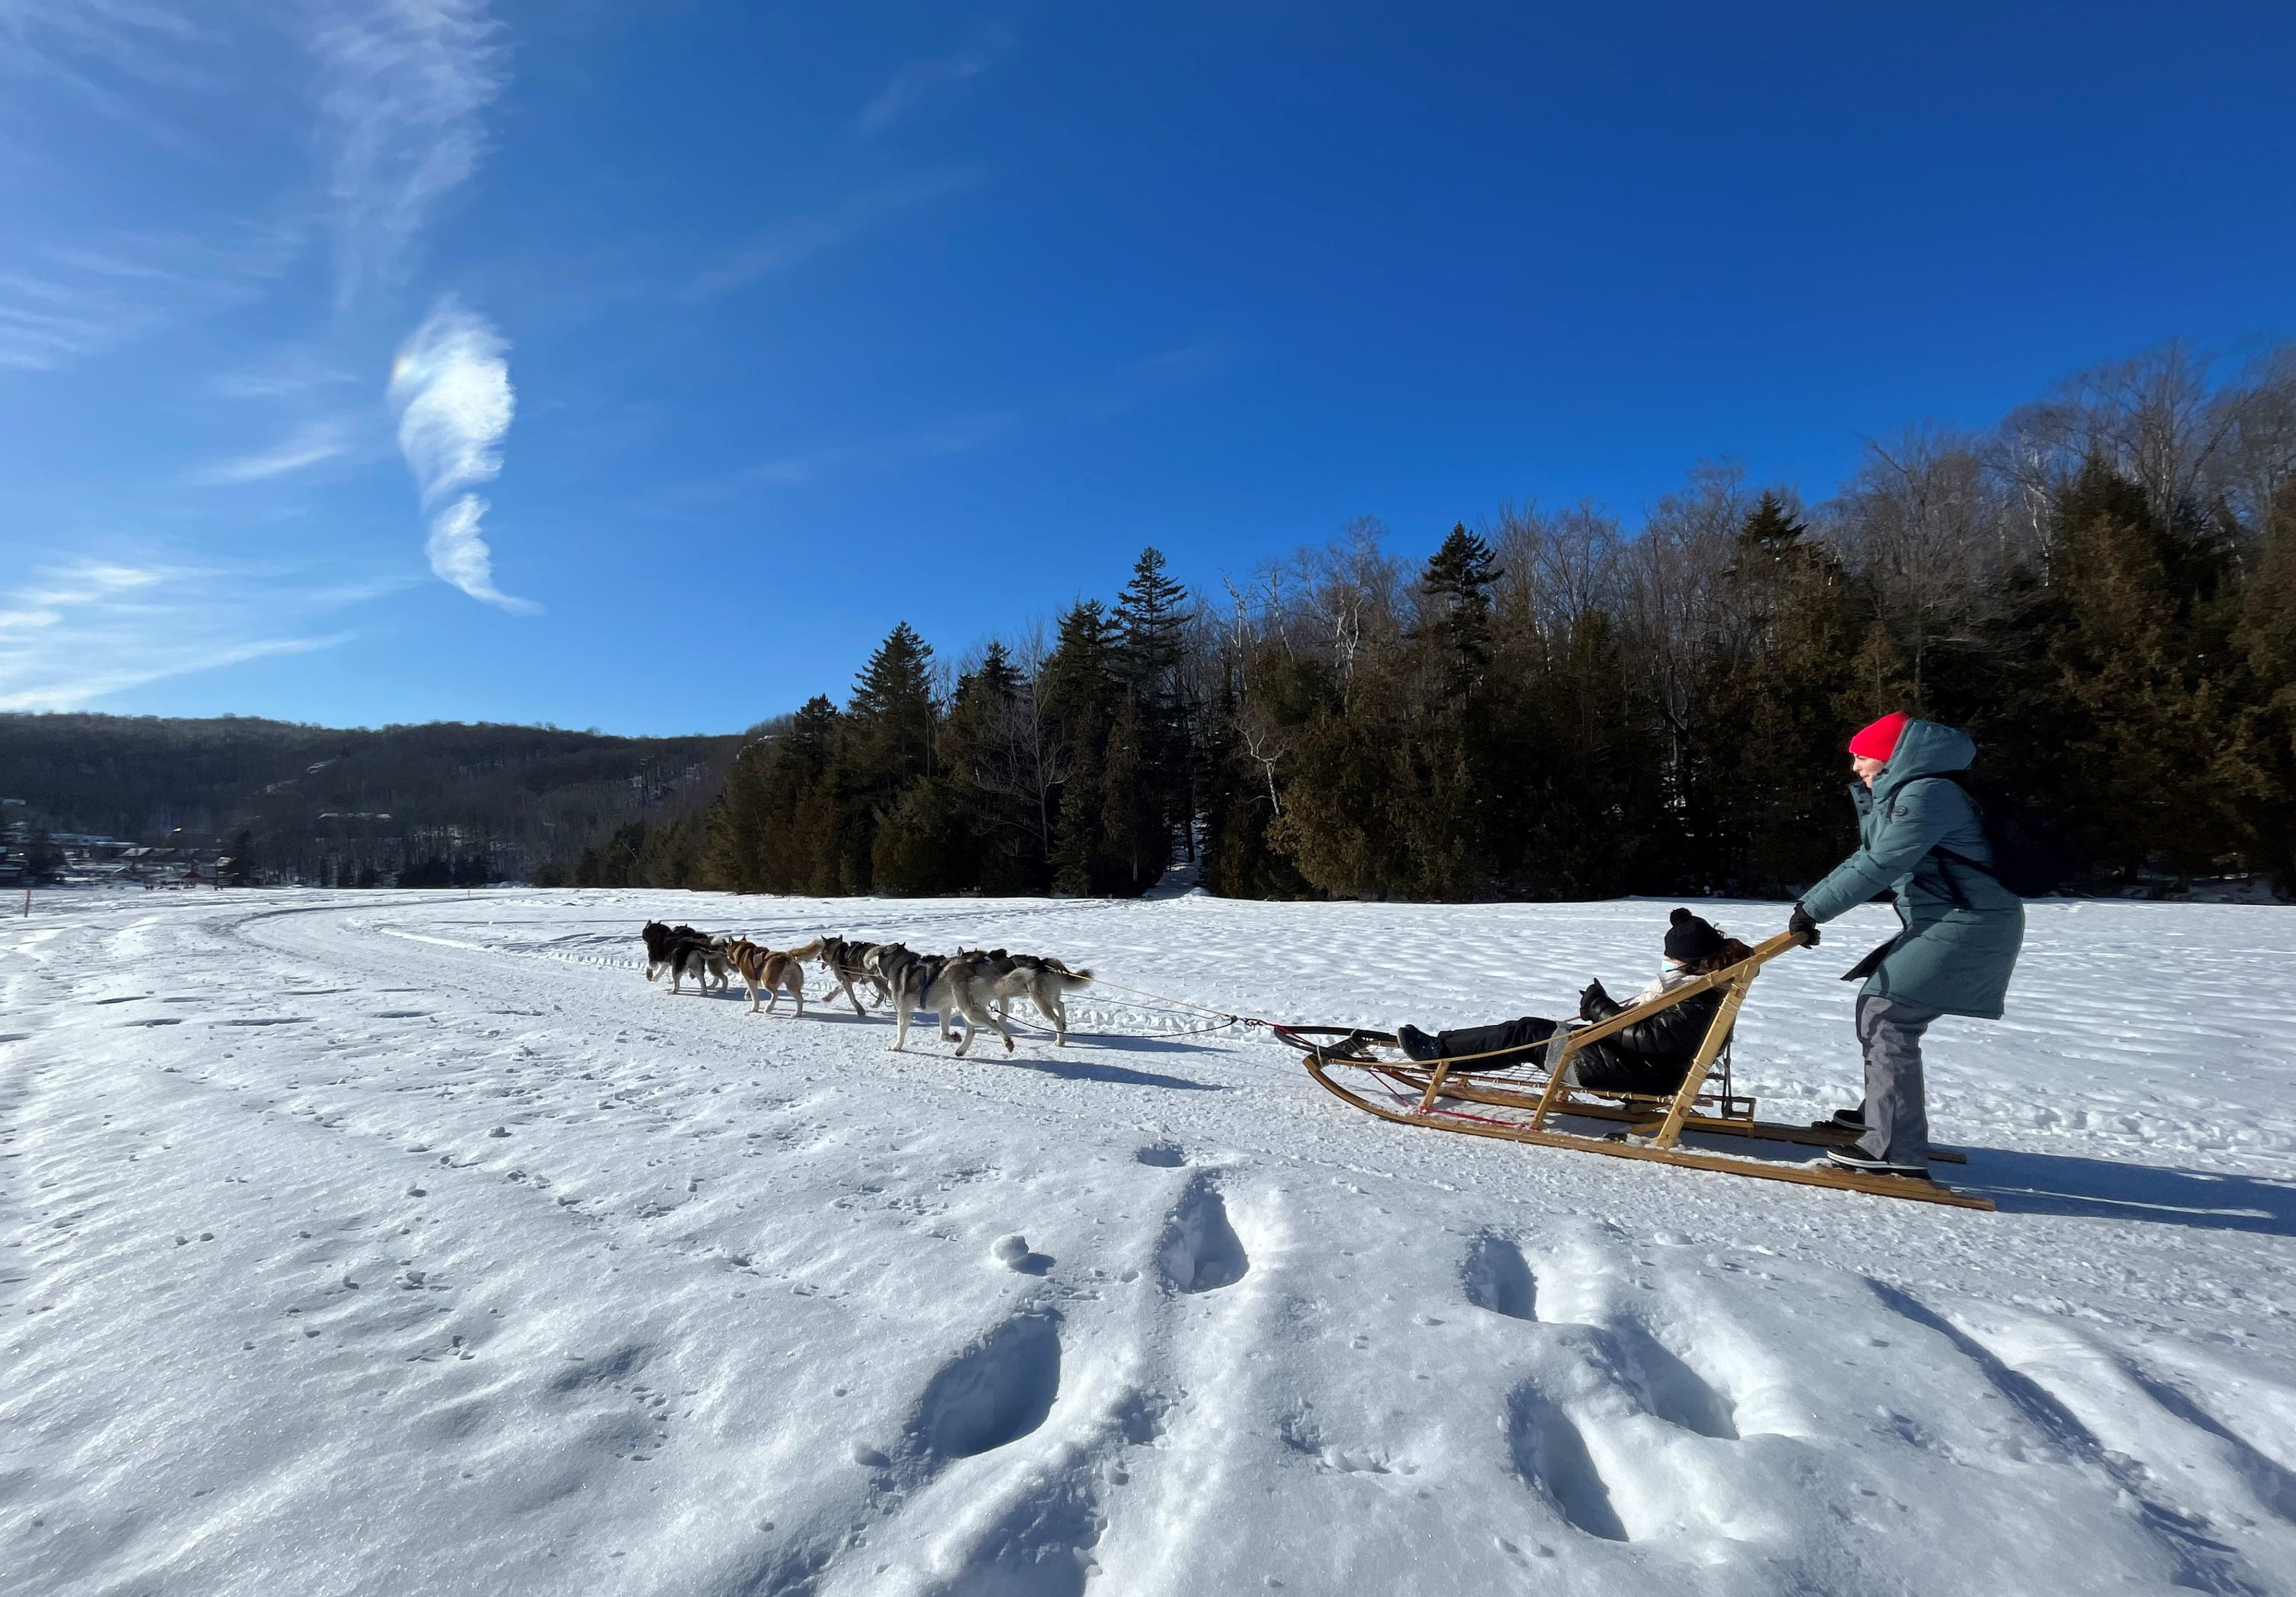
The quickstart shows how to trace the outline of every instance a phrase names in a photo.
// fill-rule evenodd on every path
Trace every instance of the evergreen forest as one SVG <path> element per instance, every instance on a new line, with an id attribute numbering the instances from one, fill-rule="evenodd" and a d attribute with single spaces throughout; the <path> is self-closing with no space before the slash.
<path id="1" fill-rule="evenodd" d="M 2229 380 L 2176 344 L 2079 376 L 1985 435 L 1920 428 L 1867 444 L 1857 472 L 1824 501 L 1708 463 L 1631 528 L 1599 505 L 1502 504 L 1418 553 L 1372 520 L 1210 593 L 1185 591 L 1151 547 L 1111 599 L 1082 598 L 1044 632 L 988 643 L 951 671 L 906 621 L 879 644 L 842 704 L 819 695 L 745 746 L 665 884 L 806 894 L 1140 894 L 1182 862 L 1215 894 L 1250 897 L 1584 898 L 1629 893 L 1790 894 L 1833 865 L 1855 841 L 1843 742 L 1857 725 L 1895 709 L 1962 726 L 1980 741 L 1979 776 L 2038 811 L 2093 891 L 2255 874 L 2296 889 L 2296 351 L 2283 349 Z"/>

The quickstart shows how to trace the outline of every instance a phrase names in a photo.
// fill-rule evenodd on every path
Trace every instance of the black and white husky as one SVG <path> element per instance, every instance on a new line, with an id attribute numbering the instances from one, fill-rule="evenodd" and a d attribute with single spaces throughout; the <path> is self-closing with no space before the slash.
<path id="1" fill-rule="evenodd" d="M 644 974 L 651 983 L 666 968 L 672 975 L 672 993 L 679 992 L 683 978 L 691 974 L 705 995 L 713 978 L 721 992 L 731 983 L 725 953 L 730 938 L 707 934 L 683 924 L 672 928 L 658 922 L 648 922 L 642 934 L 648 953 Z"/>
<path id="2" fill-rule="evenodd" d="M 873 961 L 879 944 L 824 935 L 820 940 L 818 962 L 837 982 L 858 1017 L 866 1012 L 855 989 L 857 983 L 874 987 L 876 1001 L 882 1003 L 890 995 L 889 987 Z"/>

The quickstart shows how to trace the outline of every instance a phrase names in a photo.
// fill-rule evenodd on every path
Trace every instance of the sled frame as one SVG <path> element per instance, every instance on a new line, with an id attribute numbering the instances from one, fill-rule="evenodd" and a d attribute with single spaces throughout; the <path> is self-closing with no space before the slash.
<path id="1" fill-rule="evenodd" d="M 1684 1148 L 1678 1142 L 1684 1132 L 1783 1141 L 1817 1146 L 1847 1146 L 1856 1136 L 1824 1127 L 1793 1127 L 1755 1121 L 1751 1101 L 1728 1093 L 1707 1094 L 1706 1081 L 1726 1047 L 1745 997 L 1762 966 L 1803 940 L 1790 931 L 1766 939 L 1737 964 L 1693 979 L 1591 1026 L 1557 1028 L 1541 1059 L 1547 1078 L 1537 1093 L 1492 1086 L 1474 1078 L 1471 1061 L 1443 1060 L 1414 1068 L 1366 1058 L 1344 1044 L 1328 1049 L 1293 1035 L 1311 1076 L 1332 1094 L 1377 1118 L 1434 1129 L 1895 1198 L 1991 1211 L 1990 1200 L 1918 1178 L 1882 1175 L 1827 1166 L 1777 1164 Z M 1719 988 L 1722 1000 L 1678 1090 L 1665 1099 L 1591 1093 L 1565 1079 L 1573 1057 L 1595 1043 L 1692 996 Z M 1422 1089 L 1415 1105 L 1384 1107 L 1341 1085 L 1327 1072 L 1333 1064 L 1366 1069 L 1392 1084 Z M 1555 1128 L 1549 1123 L 1559 1116 L 1628 1122 L 1625 1132 L 1597 1137 Z M 1438 1111 L 1436 1105 L 1442 1098 L 1529 1112 L 1528 1120 Z M 1698 1113 L 1702 1099 L 1719 1111 Z"/>

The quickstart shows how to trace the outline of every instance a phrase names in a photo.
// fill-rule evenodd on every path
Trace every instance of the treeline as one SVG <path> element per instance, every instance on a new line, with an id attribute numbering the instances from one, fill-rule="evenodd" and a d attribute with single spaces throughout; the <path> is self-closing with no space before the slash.
<path id="1" fill-rule="evenodd" d="M 1159 552 L 1148 550 L 1112 606 L 1085 600 L 1060 617 L 1056 638 L 1013 646 L 996 641 L 943 689 L 928 644 L 904 621 L 873 654 L 843 708 L 817 696 L 742 752 L 708 820 L 707 878 L 743 891 L 920 895 L 971 889 L 1002 894 L 1137 895 L 1160 880 L 1194 811 L 1203 741 L 1201 701 L 1192 690 L 1191 611 Z"/>
<path id="2" fill-rule="evenodd" d="M 1505 507 L 1410 561 L 1369 521 L 1214 597 L 1184 594 L 1152 548 L 1112 605 L 1086 600 L 1060 617 L 1053 639 L 997 642 L 947 678 L 906 622 L 880 645 L 843 707 L 817 697 L 742 751 L 703 826 L 688 829 L 680 854 L 686 882 L 801 893 L 1140 893 L 1193 854 L 1210 890 L 1236 897 L 1585 897 L 1625 893 L 1786 893 L 1813 880 L 1851 846 L 1845 733 L 1894 708 L 1964 726 L 1981 744 L 1980 771 L 2055 822 L 2093 889 L 2262 872 L 2296 889 L 2296 356 L 2283 349 L 2229 382 L 2177 344 L 2079 377 L 1985 435 L 1918 430 L 1869 446 L 1862 469 L 1824 502 L 1704 465 L 1632 530 L 1596 505 Z"/>
<path id="3" fill-rule="evenodd" d="M 73 714 L 0 715 L 0 797 L 26 801 L 5 813 L 57 833 L 99 834 L 137 843 L 224 848 L 255 880 L 331 886 L 471 885 L 488 880 L 563 880 L 620 827 L 683 825 L 694 834 L 742 737 L 626 738 L 546 727 L 444 723 L 346 731 L 250 717 L 187 719 Z"/>

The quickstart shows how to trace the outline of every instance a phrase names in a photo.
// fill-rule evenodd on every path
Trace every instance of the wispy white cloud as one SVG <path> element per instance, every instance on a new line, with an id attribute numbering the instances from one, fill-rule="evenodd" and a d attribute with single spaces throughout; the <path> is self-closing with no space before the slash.
<path id="1" fill-rule="evenodd" d="M 905 119 L 936 91 L 971 80 L 987 71 L 1011 45 L 1011 35 L 1000 27 L 985 30 L 971 49 L 946 58 L 905 64 L 865 105 L 857 119 L 857 128 L 865 137 L 882 134 Z"/>
<path id="2" fill-rule="evenodd" d="M 143 684 L 267 656 L 321 650 L 346 640 L 347 632 L 316 635 L 281 631 L 281 618 L 333 607 L 332 599 L 262 582 L 260 574 L 160 560 L 137 563 L 94 559 L 34 569 L 16 589 L 0 592 L 0 711 L 62 710 Z"/>
<path id="3" fill-rule="evenodd" d="M 1167 395 L 1211 380 L 1233 364 L 1236 355 L 1224 340 L 1206 337 L 1142 357 L 1039 397 L 1022 409 L 964 411 L 906 429 L 777 456 L 660 488 L 637 503 L 643 510 L 678 515 L 719 506 L 752 495 L 764 487 L 803 487 L 853 471 L 890 471 L 939 459 L 961 455 L 1022 437 L 1103 422 Z"/>
<path id="4" fill-rule="evenodd" d="M 978 175 L 964 169 L 945 168 L 926 171 L 855 194 L 824 213 L 781 225 L 760 234 L 693 279 L 685 291 L 688 299 L 713 299 L 849 242 L 894 215 L 930 201 L 961 192 L 978 184 Z"/>
<path id="5" fill-rule="evenodd" d="M 482 111 L 504 86 L 506 58 L 498 27 L 481 0 L 322 0 L 308 11 L 309 46 L 321 69 L 317 101 L 330 160 L 329 189 L 334 209 L 339 303 L 348 304 L 368 287 L 396 281 L 413 242 L 446 195 L 470 179 L 484 150 Z"/>
<path id="6" fill-rule="evenodd" d="M 223 164 L 234 119 L 212 113 L 251 68 L 249 0 L 216 0 L 206 7 L 148 0 L 0 0 L 0 143 L 7 163 L 34 173 L 0 230 L 0 369 L 54 370 L 178 322 L 258 297 L 301 249 L 301 228 L 291 223 L 249 223 L 214 212 L 204 201 L 177 201 L 152 149 L 121 146 L 108 121 L 207 170 Z M 138 174 L 131 225 L 106 229 L 88 219 L 120 200 L 111 168 L 130 167 Z"/>
<path id="7" fill-rule="evenodd" d="M 495 586 L 491 568 L 491 551 L 480 533 L 480 522 L 490 503 L 479 494 L 465 494 L 433 518 L 425 545 L 425 554 L 435 575 L 472 597 L 496 605 L 514 615 L 538 615 L 543 607 L 534 601 L 503 594 Z"/>
<path id="8" fill-rule="evenodd" d="M 177 233 L 122 233 L 76 244 L 20 249 L 0 261 L 0 368 L 48 370 L 109 349 L 189 315 L 225 309 L 257 299 L 291 264 L 302 242 L 291 230 L 248 226 L 220 230 L 220 241 Z"/>
<path id="9" fill-rule="evenodd" d="M 213 33 L 177 9 L 137 0 L 0 0 L 0 75 L 52 85 L 86 106 L 165 145 L 183 144 L 182 130 L 150 103 L 152 90 L 210 90 L 218 78 L 211 52 L 217 41 Z"/>
<path id="10" fill-rule="evenodd" d="M 24 94 L 0 94 L 0 128 L 19 160 L 66 168 L 83 148 L 68 129 L 77 106 L 131 127 L 156 143 L 192 153 L 203 168 L 232 158 L 234 136 L 277 137 L 279 108 L 308 104 L 319 161 L 318 190 L 267 196 L 265 209 L 301 217 L 333 234 L 339 306 L 401 277 L 412 246 L 446 197 L 470 179 L 486 150 L 483 113 L 504 85 L 508 51 L 484 0 L 0 0 L 0 82 L 24 85 Z M 10 365 L 45 365 L 150 326 L 148 319 L 43 310 L 20 283 L 12 285 L 19 324 L 0 352 Z M 84 299 L 89 287 L 20 266 L 12 273 Z M 234 98 L 246 104 L 246 116 L 218 115 Z M 19 217 L 17 236 L 39 236 Z M 280 41 L 301 50 L 283 55 Z"/>
<path id="11" fill-rule="evenodd" d="M 1103 417 L 1119 414 L 1159 394 L 1209 380 L 1233 364 L 1234 353 L 1225 342 L 1215 339 L 1202 339 L 1128 363 L 1095 386 L 1096 391 L 1078 396 L 1078 406 Z"/>
<path id="12" fill-rule="evenodd" d="M 226 373 L 213 380 L 212 390 L 220 397 L 237 399 L 262 400 L 296 397 L 319 389 L 354 382 L 355 376 L 313 349 L 285 348 L 259 362 Z"/>
<path id="13" fill-rule="evenodd" d="M 771 459 L 734 472 L 734 480 L 767 483 L 783 486 L 796 486 L 815 481 L 843 463 L 849 463 L 865 452 L 857 446 L 836 446 Z"/>
<path id="14" fill-rule="evenodd" d="M 761 487 L 800 487 L 854 471 L 893 471 L 920 461 L 956 456 L 987 446 L 1015 430 L 1022 419 L 1011 412 L 976 412 L 950 416 L 917 427 L 879 437 L 783 455 L 664 488 L 646 499 L 645 508 L 679 514 L 739 500 Z"/>
<path id="15" fill-rule="evenodd" d="M 471 596 L 517 614 L 538 613 L 540 605 L 501 593 L 493 581 L 489 548 L 480 530 L 488 502 L 472 490 L 498 475 L 502 463 L 500 447 L 514 416 L 515 395 L 508 376 L 505 340 L 493 325 L 450 297 L 440 302 L 398 350 L 388 394 L 399 416 L 398 441 L 431 521 L 426 550 L 433 573 Z"/>
<path id="16" fill-rule="evenodd" d="M 266 480 L 291 474 L 340 457 L 348 452 L 351 428 L 344 419 L 335 418 L 308 422 L 270 449 L 218 463 L 193 473 L 192 481 L 201 486 L 233 486 Z"/>

